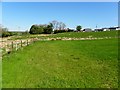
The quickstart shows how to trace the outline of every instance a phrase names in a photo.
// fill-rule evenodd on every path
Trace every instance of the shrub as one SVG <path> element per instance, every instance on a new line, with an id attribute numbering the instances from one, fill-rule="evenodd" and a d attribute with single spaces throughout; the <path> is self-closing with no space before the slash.
<path id="1" fill-rule="evenodd" d="M 31 34 L 43 34 L 41 33 L 47 34 L 51 34 L 53 30 L 52 27 L 51 23 L 50 25 L 32 25 L 29 32 Z"/>

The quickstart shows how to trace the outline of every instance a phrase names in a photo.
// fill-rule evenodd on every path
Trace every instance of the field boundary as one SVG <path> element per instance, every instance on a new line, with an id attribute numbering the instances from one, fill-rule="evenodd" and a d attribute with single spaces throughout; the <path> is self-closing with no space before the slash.
<path id="1" fill-rule="evenodd" d="M 2 48 L 1 46 L 2 50 L 2 56 L 6 54 L 8 54 L 12 52 L 12 51 L 16 51 L 21 48 L 27 46 L 32 43 L 36 41 L 38 41 L 34 38 L 30 39 L 20 40 L 14 40 L 2 41 Z"/>
<path id="2" fill-rule="evenodd" d="M 2 52 L 2 56 L 6 54 L 8 54 L 12 52 L 12 51 L 16 51 L 21 48 L 27 46 L 32 43 L 36 41 L 47 41 L 62 40 L 93 40 L 106 39 L 110 39 L 114 37 L 109 37 L 99 38 L 101 37 L 95 38 L 91 37 L 85 38 L 75 38 L 61 37 L 51 38 L 49 37 L 44 39 L 42 38 L 43 39 L 39 38 L 36 37 L 36 38 L 23 39 L 19 40 L 12 40 L 2 41 L 2 45 L 1 48 Z M 113 38 L 117 38 L 119 37 L 115 37 Z"/>

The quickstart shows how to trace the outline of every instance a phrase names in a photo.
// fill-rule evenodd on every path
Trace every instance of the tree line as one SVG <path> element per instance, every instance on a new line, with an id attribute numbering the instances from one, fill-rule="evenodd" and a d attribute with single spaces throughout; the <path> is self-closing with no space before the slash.
<path id="1" fill-rule="evenodd" d="M 9 33 L 7 28 L 4 28 L 0 27 L 0 37 L 5 37 L 12 36 L 12 33 L 10 31 Z"/>
<path id="2" fill-rule="evenodd" d="M 26 34 L 49 34 L 54 33 L 52 34 L 67 32 L 74 32 L 74 30 L 69 28 L 66 28 L 66 24 L 65 23 L 54 20 L 52 21 L 47 24 L 38 24 L 40 25 L 36 24 L 31 26 L 29 31 L 21 32 L 21 35 Z M 7 30 L 9 29 L 5 28 L 4 28 L 0 26 L 0 36 L 5 37 L 11 36 L 14 35 L 19 35 L 19 33 L 17 32 L 11 32 Z M 79 25 L 77 26 L 76 27 L 76 31 L 81 31 L 82 27 Z"/>
<path id="3" fill-rule="evenodd" d="M 37 25 L 36 23 L 36 25 L 32 25 L 29 32 L 31 34 L 49 34 L 54 33 L 54 34 L 58 33 L 69 32 L 73 32 L 74 30 L 67 28 L 66 30 L 66 24 L 62 22 L 59 22 L 55 20 L 53 21 L 48 24 L 41 24 Z M 76 28 L 77 31 L 81 31 L 82 28 L 79 24 Z"/>
<path id="4" fill-rule="evenodd" d="M 32 25 L 29 32 L 31 34 L 50 34 L 57 30 L 62 30 L 60 31 L 65 30 L 66 25 L 62 22 L 59 22 L 55 20 L 53 21 L 48 24 Z"/>
<path id="5" fill-rule="evenodd" d="M 16 31 L 18 32 L 13 31 L 15 32 L 11 31 L 8 31 L 8 28 L 4 27 L 6 28 L 4 28 L 0 26 L 0 37 L 7 37 L 15 35 L 25 35 L 30 33 L 28 31 L 22 32 Z"/>

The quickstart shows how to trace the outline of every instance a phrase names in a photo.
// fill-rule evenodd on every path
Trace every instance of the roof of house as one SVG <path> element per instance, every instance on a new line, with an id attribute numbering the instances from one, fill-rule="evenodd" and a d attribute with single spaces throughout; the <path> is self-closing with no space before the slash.
<path id="1" fill-rule="evenodd" d="M 101 28 L 104 29 L 110 29 L 108 28 Z"/>
<path id="2" fill-rule="evenodd" d="M 111 27 L 108 29 L 115 29 L 120 28 L 120 27 Z"/>
<path id="3" fill-rule="evenodd" d="M 82 29 L 85 30 L 93 30 L 90 28 L 84 28 L 86 29 Z"/>

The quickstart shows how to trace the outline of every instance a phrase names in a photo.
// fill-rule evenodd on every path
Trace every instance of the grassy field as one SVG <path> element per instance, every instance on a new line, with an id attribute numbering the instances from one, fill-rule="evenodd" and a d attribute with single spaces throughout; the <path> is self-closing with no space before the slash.
<path id="1" fill-rule="evenodd" d="M 32 44 L 17 51 L 3 57 L 3 70 L 2 74 L 3 78 L 3 88 L 9 88 L 7 87 L 18 88 L 18 87 L 25 88 L 55 88 L 53 87 L 60 88 L 58 87 L 71 88 L 77 87 L 84 88 L 100 88 L 98 87 L 104 88 L 108 88 L 112 87 L 113 88 L 117 88 L 118 86 L 118 63 L 117 59 L 118 55 L 117 50 L 118 50 L 117 43 L 118 43 L 117 39 L 105 39 L 103 40 L 95 40 L 75 41 L 39 41 Z"/>
<path id="2" fill-rule="evenodd" d="M 27 34 L 29 35 L 15 36 L 11 37 L 10 40 L 23 39 L 32 38 L 36 38 L 36 37 L 41 39 L 50 38 L 64 37 L 71 38 L 89 38 L 87 37 L 99 38 L 112 37 L 113 38 L 118 37 L 118 31 L 106 31 L 102 32 L 73 32 L 61 33 L 55 34 L 41 35 L 33 35 Z"/>
<path id="3" fill-rule="evenodd" d="M 105 31 L 103 32 L 74 32 L 64 33 L 60 33 L 48 36 L 49 37 L 66 37 L 75 38 L 73 37 L 78 38 L 84 38 L 91 37 L 95 38 L 99 38 L 103 37 L 101 38 L 110 37 L 118 37 L 118 31 Z"/>

